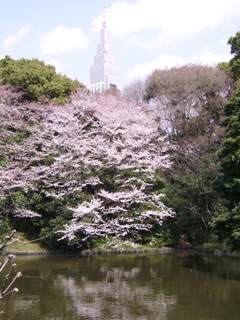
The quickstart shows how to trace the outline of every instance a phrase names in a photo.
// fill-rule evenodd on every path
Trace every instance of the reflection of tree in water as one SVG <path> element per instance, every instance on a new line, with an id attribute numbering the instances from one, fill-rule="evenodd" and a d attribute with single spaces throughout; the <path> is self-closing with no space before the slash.
<path id="1" fill-rule="evenodd" d="M 18 258 L 23 274 L 32 276 L 32 280 L 23 277 L 19 279 L 19 287 L 20 293 L 11 300 L 7 299 L 2 301 L 2 309 L 7 313 L 0 316 L 3 320 L 24 320 L 28 319 L 63 320 L 73 319 L 82 320 L 108 320 L 113 319 L 136 320 L 173 320 L 177 319 L 182 320 L 203 319 L 234 320 L 239 319 L 240 310 L 239 301 L 239 281 L 233 280 L 230 276 L 233 272 L 239 270 L 239 259 L 233 259 L 209 257 L 196 257 L 169 255 L 137 255 L 95 256 L 83 257 L 71 255 L 67 256 L 52 256 L 36 258 L 31 257 L 29 264 L 26 258 Z M 219 269 L 229 273 L 229 278 L 219 276 Z"/>
<path id="2" fill-rule="evenodd" d="M 38 310 L 38 306 L 40 302 L 40 297 L 36 295 L 32 295 L 31 298 L 32 299 L 27 299 L 27 297 L 24 297 L 24 296 L 9 302 L 10 304 L 14 304 L 14 309 L 15 313 L 22 312 L 23 310 L 26 312 L 29 310 L 33 310 L 33 308 L 37 308 L 35 309 Z M 9 312 L 10 316 L 13 314 Z M 38 316 L 38 313 L 37 314 Z"/>
<path id="3" fill-rule="evenodd" d="M 94 319 L 148 319 L 161 320 L 166 319 L 166 314 L 169 308 L 176 304 L 176 299 L 172 296 L 165 296 L 161 289 L 157 292 L 146 282 L 139 281 L 140 268 L 136 267 L 127 270 L 121 267 L 109 268 L 104 266 L 100 268 L 104 277 L 97 281 L 90 280 L 86 277 L 81 277 L 80 281 L 75 278 L 62 275 L 58 275 L 55 284 L 63 289 L 65 295 L 71 297 L 74 308 L 79 317 Z"/>
<path id="4" fill-rule="evenodd" d="M 213 256 L 206 256 L 200 255 L 198 256 L 187 256 L 184 260 L 183 266 L 190 269 L 195 269 L 202 272 L 207 272 L 213 274 L 222 278 L 225 278 L 233 280 L 240 280 L 240 262 L 238 258 L 236 257 L 225 257 L 223 260 L 223 257 Z"/>

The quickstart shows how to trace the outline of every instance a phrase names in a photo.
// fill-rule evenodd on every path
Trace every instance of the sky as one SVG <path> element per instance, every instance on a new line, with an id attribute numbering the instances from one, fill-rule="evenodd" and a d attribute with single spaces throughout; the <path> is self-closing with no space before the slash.
<path id="1" fill-rule="evenodd" d="M 105 16 L 106 26 L 108 33 L 108 40 L 111 45 L 119 70 L 120 86 L 123 88 L 138 79 L 144 79 L 156 69 L 166 69 L 187 64 L 215 65 L 220 62 L 231 60 L 230 47 L 227 43 L 229 38 L 240 31 L 240 0 L 234 0 L 0 0 L 0 59 L 8 55 L 15 60 L 23 58 L 28 59 L 36 58 L 48 64 L 54 65 L 57 72 L 72 79 L 76 79 L 88 87 L 90 83 L 90 68 L 93 63 L 93 58 L 97 51 L 97 47 L 100 42 L 100 30 Z"/>

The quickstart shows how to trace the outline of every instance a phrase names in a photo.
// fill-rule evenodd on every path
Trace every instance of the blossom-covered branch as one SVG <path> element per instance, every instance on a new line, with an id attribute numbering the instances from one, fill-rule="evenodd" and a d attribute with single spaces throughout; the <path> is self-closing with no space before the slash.
<path id="1" fill-rule="evenodd" d="M 79 200 L 68 206 L 74 211 L 72 218 L 59 228 L 55 228 L 56 234 L 62 234 L 61 239 L 73 239 L 77 234 L 81 234 L 86 239 L 92 236 L 101 236 L 114 235 L 118 237 L 126 235 L 133 236 L 142 231 L 150 231 L 155 224 L 160 225 L 165 218 L 173 215 L 172 211 L 164 206 L 162 199 L 162 190 L 156 187 L 156 179 L 161 176 L 161 172 L 171 166 L 168 154 L 169 146 L 156 118 L 156 114 L 146 104 L 136 105 L 116 96 L 92 94 L 86 91 L 79 90 L 72 96 L 70 104 L 63 106 L 26 104 L 13 107 L 6 106 L 2 114 L 4 121 L 3 140 L 0 147 L 3 152 L 0 174 L 1 197 L 3 198 L 20 191 L 27 197 L 25 208 L 20 200 L 13 204 L 12 212 L 15 217 L 39 217 L 44 214 L 44 210 L 39 210 L 28 195 L 37 194 L 42 196 L 45 202 L 53 201 L 61 201 L 70 196 Z M 15 112 L 15 124 L 8 116 L 7 112 Z"/>

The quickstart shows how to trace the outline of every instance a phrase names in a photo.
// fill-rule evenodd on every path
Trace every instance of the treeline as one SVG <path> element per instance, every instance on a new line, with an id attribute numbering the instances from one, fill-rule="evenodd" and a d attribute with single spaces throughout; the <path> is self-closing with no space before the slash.
<path id="1" fill-rule="evenodd" d="M 240 102 L 240 31 L 229 42 L 233 56 L 229 63 L 223 63 L 215 67 L 191 65 L 152 72 L 145 81 L 135 81 L 123 90 L 123 94 L 110 93 L 92 94 L 78 82 L 57 74 L 52 66 L 48 66 L 36 59 L 15 61 L 8 57 L 0 60 L 0 115 L 1 119 L 0 162 L 1 233 L 8 232 L 13 228 L 25 233 L 29 239 L 40 238 L 42 243 L 50 248 L 66 250 L 74 250 L 97 247 L 119 239 L 149 246 L 177 245 L 181 239 L 208 248 L 214 248 L 238 250 L 240 246 Z"/>
<path id="2" fill-rule="evenodd" d="M 179 239 L 181 235 L 190 242 L 204 244 L 209 248 L 213 247 L 240 249 L 240 209 L 239 205 L 240 193 L 240 91 L 240 32 L 236 32 L 236 36 L 231 37 L 228 42 L 231 47 L 231 53 L 233 57 L 230 61 L 219 64 L 216 68 L 204 66 L 189 65 L 177 68 L 172 68 L 168 70 L 155 70 L 145 81 L 137 80 L 124 89 L 124 96 L 131 101 L 135 101 L 139 104 L 146 100 L 154 106 L 156 112 L 164 110 L 166 114 L 164 120 L 170 145 L 174 147 L 171 153 L 173 164 L 171 168 L 164 173 L 169 188 L 167 194 L 168 204 L 173 207 L 176 213 L 176 218 L 171 225 L 173 235 Z"/>

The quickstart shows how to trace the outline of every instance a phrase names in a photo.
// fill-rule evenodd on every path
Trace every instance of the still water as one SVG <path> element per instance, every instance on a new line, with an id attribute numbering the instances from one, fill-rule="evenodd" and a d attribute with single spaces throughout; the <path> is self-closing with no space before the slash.
<path id="1" fill-rule="evenodd" d="M 146 254 L 146 255 L 77 256 L 67 255 L 36 256 L 16 257 L 17 268 L 25 276 L 17 280 L 16 285 L 19 289 L 19 293 L 0 302 L 0 309 L 5 313 L 0 315 L 0 319 L 23 320 L 54 319 L 58 320 L 69 319 L 99 319 L 104 320 L 113 319 L 138 320 L 240 320 L 240 258 L 236 258 L 201 256 L 160 255 Z"/>

